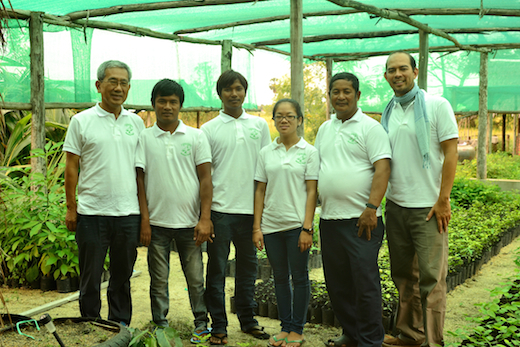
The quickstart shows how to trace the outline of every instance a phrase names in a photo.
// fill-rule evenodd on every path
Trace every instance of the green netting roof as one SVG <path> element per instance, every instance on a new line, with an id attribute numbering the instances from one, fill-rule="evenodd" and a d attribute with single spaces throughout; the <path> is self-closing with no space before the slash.
<path id="1" fill-rule="evenodd" d="M 54 25 L 45 25 L 46 101 L 90 101 L 99 98 L 94 88 L 95 69 L 105 59 L 118 59 L 129 63 L 135 72 L 128 103 L 148 104 L 150 87 L 160 78 L 167 77 L 179 80 L 189 91 L 185 106 L 219 106 L 220 102 L 214 90 L 214 84 L 220 72 L 220 46 L 193 44 L 163 40 L 153 40 L 89 29 L 85 31 Z M 404 11 L 414 20 L 445 31 L 463 45 L 506 49 L 490 59 L 490 71 L 495 71 L 496 82 L 490 82 L 489 108 L 497 110 L 519 110 L 517 98 L 520 81 L 516 73 L 508 73 L 509 65 L 518 71 L 520 56 L 513 48 L 520 48 L 520 0 L 438 0 L 434 1 L 400 0 L 360 0 L 363 4 Z M 88 21 L 109 22 L 152 30 L 160 33 L 177 34 L 181 37 L 210 40 L 217 44 L 225 39 L 255 47 L 264 46 L 288 53 L 290 0 L 272 0 L 226 4 L 218 4 L 219 0 L 177 2 L 200 6 L 112 14 L 101 16 L 89 13 Z M 400 21 L 386 19 L 363 12 L 352 13 L 353 8 L 346 8 L 325 0 L 303 0 L 303 20 L 304 54 L 305 58 L 322 59 L 329 57 L 339 61 L 404 49 L 418 50 L 419 44 L 418 29 Z M 459 53 L 442 58 L 432 54 L 429 65 L 429 87 L 436 93 L 447 96 L 458 111 L 476 111 L 478 107 L 478 92 L 478 53 Z M 10 20 L 9 45 L 0 62 L 0 87 L 6 101 L 28 102 L 29 90 L 28 63 L 28 30 L 15 30 L 18 26 L 28 27 L 23 12 L 18 12 L 20 20 Z M 68 21 L 72 12 L 135 4 L 174 3 L 176 1 L 144 0 L 10 0 L 14 10 L 41 11 L 59 21 Z M 242 49 L 234 49 L 232 66 L 246 75 L 253 86 L 255 77 L 252 54 Z M 376 87 L 368 89 L 374 94 L 365 99 L 365 107 L 380 112 L 390 88 L 384 83 L 377 83 Z M 440 36 L 429 35 L 429 44 L 431 52 L 451 50 L 455 47 L 454 43 Z M 469 73 L 461 80 L 449 76 L 459 73 L 460 67 L 453 62 L 470 61 L 464 68 Z M 356 70 L 362 63 L 336 63 L 333 71 L 348 69 Z M 251 89 L 246 106 L 256 105 L 254 89 Z M 359 70 L 365 79 L 378 69 L 371 68 L 369 73 L 364 69 Z M 216 25 L 229 25 L 222 29 L 194 30 Z M 506 56 L 507 64 L 500 63 L 502 53 Z M 272 19 L 263 23 L 253 23 L 266 18 Z M 364 34 L 364 38 L 352 38 L 357 34 Z M 80 21 L 68 24 L 86 24 Z M 365 37 L 369 32 L 374 37 Z M 382 77 L 382 69 L 377 76 Z"/>

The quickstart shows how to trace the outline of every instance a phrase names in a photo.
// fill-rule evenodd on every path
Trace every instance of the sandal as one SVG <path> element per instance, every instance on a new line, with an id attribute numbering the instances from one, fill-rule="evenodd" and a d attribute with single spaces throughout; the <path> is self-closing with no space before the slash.
<path id="1" fill-rule="evenodd" d="M 292 344 L 296 343 L 299 345 L 294 347 L 301 347 L 305 341 L 305 339 L 300 340 L 296 340 L 288 341 L 286 338 L 286 347 L 288 343 L 289 344 L 293 343 Z"/>
<path id="2" fill-rule="evenodd" d="M 193 332 L 190 341 L 192 344 L 196 344 L 203 343 L 207 342 L 211 336 L 210 331 L 211 330 L 206 329 L 204 330 L 198 330 Z"/>
<path id="3" fill-rule="evenodd" d="M 224 333 L 225 334 L 212 334 L 210 338 L 209 337 L 210 345 L 226 345 L 228 342 L 228 338 L 227 340 L 228 335 Z"/>
<path id="4" fill-rule="evenodd" d="M 264 327 L 256 326 L 254 326 L 245 331 L 242 332 L 244 332 L 251 335 L 255 338 L 263 340 L 266 340 L 270 338 L 270 335 L 264 331 Z"/>
<path id="5" fill-rule="evenodd" d="M 274 342 L 274 343 L 271 343 L 271 341 L 269 341 L 267 346 L 270 347 L 281 347 L 283 343 L 283 342 L 277 345 L 275 343 L 277 343 L 281 341 L 286 341 L 286 337 L 281 338 L 277 338 L 276 335 L 273 335 L 272 338 Z"/>

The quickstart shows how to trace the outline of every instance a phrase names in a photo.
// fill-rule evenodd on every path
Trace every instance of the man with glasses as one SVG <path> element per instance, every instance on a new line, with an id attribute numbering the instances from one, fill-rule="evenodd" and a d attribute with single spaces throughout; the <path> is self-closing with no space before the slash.
<path id="1" fill-rule="evenodd" d="M 79 262 L 81 278 L 79 302 L 81 315 L 85 317 L 100 317 L 101 302 L 100 297 L 101 276 L 107 251 L 110 248 L 110 279 L 107 295 L 109 308 L 108 319 L 128 325 L 131 319 L 132 313 L 130 290 L 130 279 L 137 254 L 140 226 L 140 212 L 137 196 L 136 173 L 134 163 L 135 153 L 139 134 L 144 128 L 144 123 L 140 117 L 126 110 L 122 106 L 127 97 L 130 87 L 131 71 L 127 64 L 119 61 L 112 60 L 105 62 L 98 67 L 96 86 L 102 100 L 97 105 L 74 116 L 70 122 L 63 149 L 66 153 L 65 183 L 67 208 L 66 225 L 70 231 L 75 231 L 79 250 Z M 76 185 L 78 189 L 78 199 L 76 203 Z"/>
<path id="2" fill-rule="evenodd" d="M 382 301 L 379 270 L 377 260 L 384 233 L 380 204 L 385 193 L 390 175 L 391 148 L 387 134 L 379 123 L 362 112 L 357 106 L 360 96 L 358 77 L 350 73 L 343 72 L 332 76 L 329 87 L 330 99 L 336 113 L 319 128 L 315 143 L 320 155 L 320 167 L 318 184 L 322 210 L 320 224 L 320 232 L 325 279 L 333 310 L 343 329 L 343 334 L 339 338 L 326 341 L 327 346 L 349 347 L 360 346 L 381 346 L 384 336 L 381 314 Z"/>

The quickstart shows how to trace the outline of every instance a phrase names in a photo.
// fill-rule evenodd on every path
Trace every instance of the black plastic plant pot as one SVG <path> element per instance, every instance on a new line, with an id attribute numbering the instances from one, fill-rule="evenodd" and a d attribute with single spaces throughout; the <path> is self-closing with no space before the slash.
<path id="1" fill-rule="evenodd" d="M 68 293 L 72 291 L 71 282 L 71 278 L 69 277 L 65 277 L 67 278 L 61 278 L 57 280 L 56 281 L 57 291 L 60 293 Z"/>
<path id="2" fill-rule="evenodd" d="M 56 281 L 55 281 L 53 276 L 49 274 L 41 277 L 40 282 L 40 289 L 43 291 L 48 291 L 55 290 L 56 288 Z"/>

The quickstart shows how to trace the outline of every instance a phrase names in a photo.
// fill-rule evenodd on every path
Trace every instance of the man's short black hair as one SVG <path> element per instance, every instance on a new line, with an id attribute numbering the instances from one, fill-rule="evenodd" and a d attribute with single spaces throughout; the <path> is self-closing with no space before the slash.
<path id="1" fill-rule="evenodd" d="M 184 91 L 181 85 L 175 81 L 168 79 L 163 79 L 157 83 L 153 88 L 151 96 L 151 100 L 152 106 L 155 106 L 155 101 L 158 96 L 165 96 L 176 95 L 179 99 L 181 108 L 183 104 L 185 97 Z"/>
<path id="2" fill-rule="evenodd" d="M 302 118 L 303 120 L 303 114 L 300 105 L 296 100 L 288 98 L 283 98 L 285 99 L 278 100 L 275 105 L 273 109 L 273 119 L 274 119 L 277 109 L 279 106 L 281 104 L 286 102 L 291 104 L 295 110 L 297 115 L 297 118 Z"/>
<path id="3" fill-rule="evenodd" d="M 223 89 L 229 87 L 237 80 L 239 80 L 239 81 L 244 88 L 244 89 L 247 94 L 248 83 L 244 76 L 238 72 L 237 72 L 233 70 L 228 70 L 223 73 L 222 73 L 217 82 L 217 93 L 220 97 Z"/>
<path id="4" fill-rule="evenodd" d="M 358 93 L 359 89 L 359 80 L 354 74 L 346 72 L 342 72 L 335 74 L 331 79 L 329 85 L 329 94 L 330 94 L 332 90 L 333 84 L 335 81 L 343 79 L 351 82 L 353 87 L 355 91 L 355 93 Z"/>
<path id="5" fill-rule="evenodd" d="M 417 67 L 416 61 L 413 56 L 409 53 L 404 51 L 397 51 L 390 54 L 385 64 L 385 71 L 387 68 L 388 61 L 392 55 L 400 53 L 404 54 L 408 56 L 410 60 L 410 63 L 412 70 L 415 70 Z"/>

